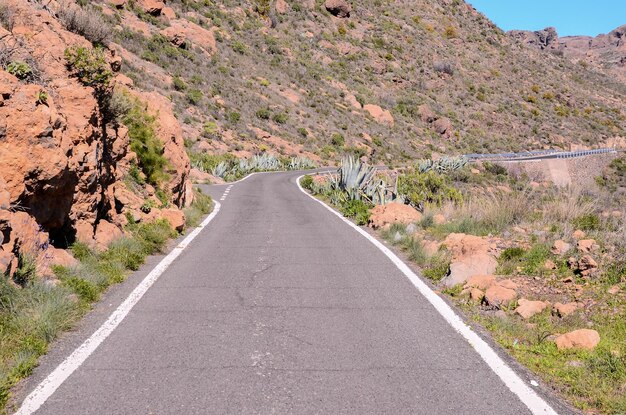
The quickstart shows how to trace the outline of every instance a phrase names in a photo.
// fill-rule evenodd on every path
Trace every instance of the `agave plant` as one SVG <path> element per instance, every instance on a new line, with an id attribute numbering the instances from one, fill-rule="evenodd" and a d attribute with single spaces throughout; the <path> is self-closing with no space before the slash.
<path id="1" fill-rule="evenodd" d="M 227 175 L 229 170 L 230 170 L 230 163 L 229 163 L 225 161 L 221 161 L 212 171 L 212 174 L 217 177 L 223 178 Z"/>
<path id="2" fill-rule="evenodd" d="M 451 157 L 445 156 L 435 161 L 428 159 L 418 160 L 416 166 L 417 170 L 421 173 L 425 173 L 431 170 L 435 171 L 438 173 L 445 173 L 457 170 L 464 167 L 469 161 L 469 159 L 463 156 L 457 157 Z"/>
<path id="3" fill-rule="evenodd" d="M 372 179 L 376 171 L 375 167 L 362 163 L 359 159 L 352 155 L 346 155 L 342 160 L 342 164 L 338 172 L 338 187 L 347 194 L 351 200 L 360 199 L 361 193 L 368 185 Z"/>
<path id="4" fill-rule="evenodd" d="M 306 157 L 293 157 L 290 161 L 289 165 L 287 166 L 288 170 L 305 170 L 312 169 L 317 167 L 316 163 L 310 159 Z"/>

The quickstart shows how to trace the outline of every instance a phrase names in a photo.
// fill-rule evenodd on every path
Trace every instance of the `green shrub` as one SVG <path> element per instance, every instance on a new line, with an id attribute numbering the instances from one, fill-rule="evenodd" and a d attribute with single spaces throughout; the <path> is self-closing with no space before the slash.
<path id="1" fill-rule="evenodd" d="M 412 205 L 424 207 L 422 206 L 427 203 L 436 205 L 440 205 L 447 201 L 457 203 L 462 202 L 462 196 L 451 184 L 450 179 L 446 176 L 438 174 L 433 171 L 429 171 L 425 173 L 420 173 L 416 169 L 398 177 L 398 192 L 406 197 Z"/>
<path id="2" fill-rule="evenodd" d="M 306 128 L 300 127 L 297 130 L 301 137 L 306 137 L 308 136 L 308 132 Z"/>
<path id="3" fill-rule="evenodd" d="M 32 73 L 32 69 L 27 63 L 20 61 L 12 61 L 6 65 L 5 70 L 19 79 L 24 80 L 28 78 Z"/>
<path id="4" fill-rule="evenodd" d="M 200 104 L 203 98 L 203 94 L 201 90 L 199 89 L 194 88 L 188 90 L 186 95 L 188 102 L 194 105 L 196 105 Z"/>
<path id="5" fill-rule="evenodd" d="M 235 111 L 232 111 L 228 113 L 228 120 L 233 124 L 234 124 L 238 123 L 241 119 L 241 115 L 240 113 Z"/>
<path id="6" fill-rule="evenodd" d="M 234 41 L 231 45 L 232 49 L 236 52 L 243 55 L 244 54 L 246 53 L 247 49 L 247 48 L 245 44 L 239 41 Z"/>
<path id="7" fill-rule="evenodd" d="M 210 196 L 205 194 L 199 189 L 194 190 L 194 198 L 193 202 L 190 207 L 186 208 L 184 212 L 186 220 L 186 227 L 196 227 L 200 222 L 203 216 L 211 212 L 213 206 L 213 202 Z"/>
<path id="8" fill-rule="evenodd" d="M 274 115 L 272 118 L 273 121 L 279 124 L 285 124 L 288 120 L 288 114 L 283 112 L 282 112 Z"/>
<path id="9" fill-rule="evenodd" d="M 582 215 L 578 217 L 573 220 L 573 224 L 576 228 L 587 231 L 597 230 L 600 229 L 601 225 L 600 219 L 597 215 L 593 214 L 585 214 L 587 215 Z"/>
<path id="10" fill-rule="evenodd" d="M 184 91 L 187 87 L 187 86 L 183 79 L 178 76 L 174 76 L 172 79 L 172 84 L 175 90 L 178 91 Z"/>
<path id="11" fill-rule="evenodd" d="M 450 259 L 448 255 L 443 252 L 439 252 L 428 259 L 427 263 L 423 271 L 423 276 L 434 282 L 439 282 L 448 274 L 450 266 Z"/>
<path id="12" fill-rule="evenodd" d="M 341 205 L 340 210 L 343 215 L 350 218 L 353 218 L 358 225 L 365 225 L 368 223 L 370 215 L 370 206 L 361 200 L 348 200 Z"/>
<path id="13" fill-rule="evenodd" d="M 261 119 L 265 120 L 269 120 L 271 116 L 271 112 L 270 112 L 269 108 L 261 108 L 256 112 L 256 116 Z"/>
<path id="14" fill-rule="evenodd" d="M 314 181 L 311 175 L 305 175 L 300 179 L 300 183 L 303 188 L 308 190 L 312 190 L 313 185 Z"/>
<path id="15" fill-rule="evenodd" d="M 89 48 L 77 46 L 73 46 L 66 49 L 64 54 L 68 68 L 73 72 L 80 82 L 87 86 L 90 86 L 99 89 L 107 87 L 113 75 L 107 62 L 102 48 Z"/>
<path id="16" fill-rule="evenodd" d="M 509 247 L 511 248 L 507 248 L 500 254 L 500 259 L 504 261 L 521 258 L 526 252 L 523 248 L 519 247 Z"/>
<path id="17" fill-rule="evenodd" d="M 153 185 L 158 185 L 169 177 L 165 170 L 167 166 L 168 162 L 163 153 L 163 145 L 156 134 L 156 118 L 148 113 L 146 108 L 138 99 L 131 99 L 132 103 L 132 107 L 123 118 L 123 123 L 128 127 L 129 133 L 131 150 L 137 154 L 139 165 L 148 182 Z"/>
<path id="18" fill-rule="evenodd" d="M 343 147 L 345 144 L 345 139 L 343 135 L 337 132 L 336 132 L 331 135 L 331 144 L 335 147 Z"/>

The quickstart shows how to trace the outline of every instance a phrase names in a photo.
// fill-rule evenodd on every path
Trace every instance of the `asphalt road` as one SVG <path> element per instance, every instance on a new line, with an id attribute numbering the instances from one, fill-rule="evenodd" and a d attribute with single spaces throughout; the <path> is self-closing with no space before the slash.
<path id="1" fill-rule="evenodd" d="M 294 173 L 255 175 L 232 187 L 217 216 L 149 290 L 121 324 L 43 405 L 37 414 L 242 414 L 307 413 L 342 414 L 521 414 L 530 413 L 461 336 L 456 333 L 389 260 L 375 246 L 297 188 Z M 219 199 L 225 186 L 216 186 L 209 190 Z"/>

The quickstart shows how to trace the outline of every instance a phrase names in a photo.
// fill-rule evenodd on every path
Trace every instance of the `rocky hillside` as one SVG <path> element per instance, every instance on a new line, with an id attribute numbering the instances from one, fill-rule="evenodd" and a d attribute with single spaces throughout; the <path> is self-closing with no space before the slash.
<path id="1" fill-rule="evenodd" d="M 625 87 L 609 77 L 557 56 L 530 50 L 504 33 L 469 5 L 459 0 L 435 0 L 370 2 L 261 0 L 235 2 L 182 0 L 100 2 L 93 0 L 83 7 L 96 14 L 112 28 L 111 46 L 123 60 L 122 71 L 139 88 L 156 91 L 171 98 L 191 152 L 230 152 L 241 157 L 264 150 L 333 160 L 345 150 L 368 156 L 372 161 L 403 161 L 434 153 L 464 153 L 551 147 L 597 146 L 624 135 Z"/>
<path id="2" fill-rule="evenodd" d="M 175 117 L 168 99 L 155 92 L 146 93 L 132 88 L 128 78 L 119 73 L 122 60 L 113 49 L 96 48 L 85 36 L 100 46 L 105 37 L 96 41 L 86 29 L 95 30 L 97 21 L 78 21 L 87 17 L 78 5 L 18 0 L 2 0 L 0 8 L 0 80 L 0 273 L 13 274 L 26 256 L 36 258 L 40 277 L 52 276 L 51 265 L 72 263 L 71 255 L 61 249 L 78 240 L 93 247 L 104 248 L 113 240 L 121 236 L 128 221 L 146 221 L 164 217 L 181 230 L 185 220 L 180 209 L 192 202 L 192 190 L 188 177 L 189 159 L 184 148 L 182 130 Z M 104 26 L 100 33 L 106 36 L 108 29 Z"/>
<path id="3" fill-rule="evenodd" d="M 601 34 L 596 37 L 586 36 L 575 36 L 559 37 L 555 28 L 549 28 L 539 31 L 510 31 L 510 35 L 525 44 L 533 48 L 559 54 L 583 65 L 588 65 L 597 69 L 606 70 L 615 75 L 626 84 L 626 24 L 606 34 Z"/>

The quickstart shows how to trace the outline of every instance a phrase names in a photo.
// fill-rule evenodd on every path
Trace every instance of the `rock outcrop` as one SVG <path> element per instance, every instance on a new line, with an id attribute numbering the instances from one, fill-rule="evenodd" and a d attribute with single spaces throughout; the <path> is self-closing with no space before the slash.
<path id="1" fill-rule="evenodd" d="M 395 223 L 409 224 L 417 222 L 421 220 L 422 214 L 410 206 L 408 205 L 393 202 L 385 205 L 377 205 L 372 210 L 369 221 L 369 226 L 375 229 L 386 228 Z"/>
<path id="2" fill-rule="evenodd" d="M 138 210 L 145 201 L 144 193 L 134 194 L 122 183 L 136 155 L 130 150 L 128 129 L 108 119 L 105 106 L 111 90 L 101 91 L 84 84 L 72 74 L 66 65 L 65 50 L 72 47 L 92 48 L 91 43 L 81 36 L 67 31 L 51 13 L 30 3 L 14 0 L 7 0 L 13 12 L 14 25 L 11 33 L 1 28 L 1 42 L 10 49 L 10 61 L 27 62 L 33 76 L 29 78 L 19 77 L 0 69 L 0 220 L 3 237 L 0 243 L 0 263 L 7 264 L 8 271 L 13 272 L 20 255 L 27 254 L 37 259 L 40 274 L 48 271 L 55 258 L 63 258 L 60 262 L 68 262 L 67 255 L 54 250 L 78 240 L 103 249 L 112 240 L 123 235 L 121 228 L 126 222 L 118 196 L 126 192 L 125 203 Z M 180 127 L 166 98 L 155 93 L 145 95 L 132 91 L 148 104 L 158 121 L 157 133 L 164 146 L 164 156 L 168 159 L 169 180 L 164 186 L 174 208 L 186 206 L 192 199 L 189 171 L 189 160 L 185 152 Z M 112 50 L 106 51 L 111 73 L 120 69 L 121 59 Z"/>

